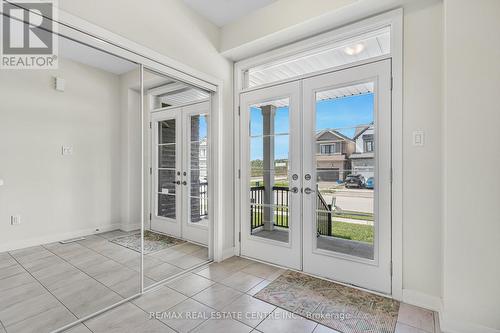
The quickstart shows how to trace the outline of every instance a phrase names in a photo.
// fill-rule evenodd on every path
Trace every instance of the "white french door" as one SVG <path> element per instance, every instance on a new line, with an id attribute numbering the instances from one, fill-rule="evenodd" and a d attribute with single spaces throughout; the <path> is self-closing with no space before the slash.
<path id="1" fill-rule="evenodd" d="M 299 176 L 301 167 L 300 150 L 300 82 L 293 82 L 277 86 L 241 94 L 241 134 L 244 139 L 241 149 L 241 173 L 242 177 L 241 190 L 241 254 L 262 260 L 301 270 L 301 214 L 300 181 Z"/>
<path id="2" fill-rule="evenodd" d="M 324 277 L 391 295 L 391 65 L 389 59 L 241 94 L 241 165 L 242 183 L 241 254 Z M 287 140 L 277 141 L 282 134 Z"/>
<path id="3" fill-rule="evenodd" d="M 391 60 L 387 60 L 303 80 L 303 178 L 303 223 L 303 268 L 306 272 L 389 294 L 391 293 L 391 134 Z M 321 141 L 336 148 L 327 153 L 321 151 Z M 332 175 L 329 166 L 335 166 L 339 171 Z"/>
<path id="4" fill-rule="evenodd" d="M 151 230 L 161 232 L 176 237 L 207 245 L 208 241 L 208 169 L 209 162 L 208 129 L 209 101 L 152 113 L 152 205 Z"/>
<path id="5" fill-rule="evenodd" d="M 181 133 L 181 109 L 173 109 L 152 113 L 152 184 L 151 188 L 152 192 L 151 201 L 152 205 L 151 230 L 162 232 L 177 237 L 181 237 L 181 217 L 180 219 L 182 200 L 181 191 L 182 171 L 181 144 L 182 140 Z"/>

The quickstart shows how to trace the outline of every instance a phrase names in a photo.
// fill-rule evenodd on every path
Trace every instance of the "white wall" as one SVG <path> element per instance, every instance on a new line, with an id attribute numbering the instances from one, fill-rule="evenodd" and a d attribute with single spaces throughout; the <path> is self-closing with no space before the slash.
<path id="1" fill-rule="evenodd" d="M 258 39 L 288 28 L 297 24 L 329 12 L 334 11 L 356 2 L 356 0 L 279 0 L 258 10 L 254 11 L 238 20 L 224 26 L 221 30 L 221 41 L 220 50 L 223 52 L 232 49 L 241 45 Z"/>
<path id="2" fill-rule="evenodd" d="M 404 87 L 403 98 L 404 102 L 403 115 L 403 284 L 405 300 L 424 306 L 437 309 L 440 305 L 442 260 L 441 261 L 442 219 L 442 179 L 443 101 L 442 97 L 443 49 L 443 30 L 442 1 L 424 0 L 404 6 Z M 425 147 L 415 147 L 412 143 L 412 133 L 416 130 L 423 130 L 425 134 Z"/>
<path id="3" fill-rule="evenodd" d="M 222 167 L 222 174 L 227 175 L 227 179 L 220 190 L 223 195 L 223 202 L 232 203 L 233 197 L 232 175 L 233 171 L 232 122 L 232 64 L 218 52 L 219 38 L 220 29 L 197 14 L 180 0 L 150 0 L 146 2 L 129 0 L 60 0 L 59 4 L 62 9 L 72 14 L 147 47 L 162 54 L 208 74 L 223 80 L 223 125 L 220 133 L 223 146 L 222 155 L 224 163 Z M 224 204 L 223 225 L 224 248 L 229 249 L 233 247 L 234 240 L 233 221 L 233 204 Z M 135 170 L 130 170 L 131 174 L 136 174 Z"/>
<path id="4" fill-rule="evenodd" d="M 120 224 L 120 126 L 119 79 L 116 75 L 60 58 L 59 70 L 0 70 L 0 178 L 4 179 L 5 185 L 0 188 L 0 251 L 63 239 L 81 233 L 90 233 L 96 228 L 107 229 Z M 59 92 L 54 89 L 53 76 L 60 76 L 66 80 L 66 92 Z M 62 145 L 73 145 L 74 155 L 61 156 Z M 10 215 L 21 215 L 21 225 L 10 226 Z"/>
<path id="5" fill-rule="evenodd" d="M 500 132 L 498 128 L 500 121 L 500 109 L 498 101 L 500 82 L 500 45 L 498 37 L 500 29 L 500 0 L 469 1 L 465 0 L 445 0 L 445 32 L 446 44 L 445 67 L 445 174 L 444 279 L 444 311 L 442 322 L 446 332 L 480 333 L 485 332 L 500 332 L 500 218 L 498 212 L 498 205 L 500 201 L 500 174 L 496 171 L 500 163 Z"/>

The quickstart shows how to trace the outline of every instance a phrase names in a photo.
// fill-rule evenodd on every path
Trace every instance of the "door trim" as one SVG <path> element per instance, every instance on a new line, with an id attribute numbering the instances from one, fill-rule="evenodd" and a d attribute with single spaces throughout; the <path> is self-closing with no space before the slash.
<path id="1" fill-rule="evenodd" d="M 392 94 L 392 206 L 392 277 L 392 295 L 388 296 L 398 300 L 403 300 L 403 177 L 403 48 L 403 9 L 397 9 L 347 25 L 341 28 L 283 47 L 234 63 L 234 109 L 233 113 L 234 133 L 234 154 L 235 158 L 234 167 L 234 212 L 235 226 L 234 234 L 235 244 L 234 255 L 241 255 L 239 237 L 241 220 L 240 199 L 238 195 L 240 191 L 240 180 L 239 173 L 241 161 L 240 140 L 240 130 L 239 103 L 240 93 L 243 89 L 244 72 L 248 66 L 285 57 L 291 50 L 295 50 L 300 47 L 306 48 L 318 42 L 344 38 L 348 35 L 352 36 L 361 32 L 385 25 L 391 27 L 391 52 L 389 56 L 391 60 L 393 81 Z M 336 72 L 335 68 L 328 72 Z"/>

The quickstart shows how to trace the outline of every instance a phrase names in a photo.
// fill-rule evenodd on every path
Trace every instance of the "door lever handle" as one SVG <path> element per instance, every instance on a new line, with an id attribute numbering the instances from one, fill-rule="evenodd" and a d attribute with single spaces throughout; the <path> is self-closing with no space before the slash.
<path id="1" fill-rule="evenodd" d="M 306 194 L 310 194 L 315 192 L 315 191 L 308 187 L 307 186 L 304 190 L 305 195 Z"/>
<path id="2" fill-rule="evenodd" d="M 294 188 L 291 188 L 291 192 L 294 193 L 298 193 L 299 191 L 300 190 L 296 187 L 292 187 Z"/>

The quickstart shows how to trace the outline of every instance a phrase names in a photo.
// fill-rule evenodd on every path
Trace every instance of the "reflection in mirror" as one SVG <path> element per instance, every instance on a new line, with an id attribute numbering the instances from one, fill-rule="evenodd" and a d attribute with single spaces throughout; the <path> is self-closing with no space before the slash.
<path id="1" fill-rule="evenodd" d="M 149 157 L 147 164 L 151 163 L 151 181 L 146 184 L 148 194 L 150 201 L 146 206 L 151 207 L 151 218 L 145 225 L 144 273 L 146 286 L 163 280 L 208 261 L 208 211 L 209 195 L 208 172 L 209 144 L 208 139 L 209 93 L 155 72 L 146 69 L 144 73 L 144 109 L 147 117 L 151 119 L 151 131 L 145 140 L 151 144 L 146 150 Z"/>
<path id="2" fill-rule="evenodd" d="M 374 121 L 374 82 L 367 82 L 316 93 L 316 152 L 315 156 L 317 187 L 316 207 L 317 249 L 368 259 L 374 259 L 375 230 L 374 203 L 376 193 L 375 180 L 376 172 L 375 165 L 375 135 L 376 125 Z"/>
<path id="3" fill-rule="evenodd" d="M 250 181 L 250 195 L 251 235 L 281 242 L 289 242 L 290 219 L 288 214 L 290 198 L 289 185 L 289 98 L 277 100 L 253 105 L 248 110 L 250 117 L 250 152 L 251 156 Z"/>
<path id="4" fill-rule="evenodd" d="M 140 292 L 140 189 L 137 185 L 141 175 L 136 163 L 140 158 L 140 148 L 129 134 L 140 129 L 140 73 L 138 65 L 82 44 L 60 37 L 59 42 L 59 60 L 57 69 L 19 70 L 0 70 L 0 97 L 2 104 L 0 112 L 0 142 L 1 176 L 5 183 L 0 192 L 0 216 L 2 221 L 13 221 L 0 224 L 0 243 L 4 252 L 0 253 L 0 321 L 8 332 L 19 332 L 29 324 L 40 332 L 49 332 L 118 302 Z"/>

